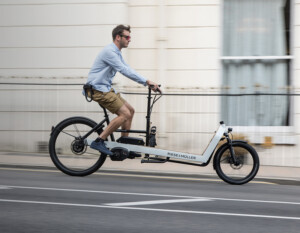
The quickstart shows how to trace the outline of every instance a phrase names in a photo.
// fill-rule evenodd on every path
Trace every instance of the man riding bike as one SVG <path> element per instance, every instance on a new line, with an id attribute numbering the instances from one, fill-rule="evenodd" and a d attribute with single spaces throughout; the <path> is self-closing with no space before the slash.
<path id="1" fill-rule="evenodd" d="M 98 54 L 88 76 L 87 83 L 92 86 L 92 90 L 87 91 L 87 95 L 107 109 L 112 113 L 117 115 L 104 130 L 95 141 L 92 142 L 90 147 L 108 155 L 114 154 L 106 148 L 104 142 L 108 136 L 121 126 L 122 130 L 130 130 L 135 109 L 111 87 L 113 79 L 117 71 L 132 80 L 145 86 L 147 85 L 152 87 L 152 89 L 160 91 L 158 84 L 149 80 L 148 80 L 134 70 L 126 64 L 122 56 L 121 50 L 128 47 L 130 40 L 131 42 L 130 30 L 130 26 L 119 25 L 112 30 L 113 42 L 102 49 L 102 51 Z M 128 133 L 122 133 L 122 136 L 128 136 Z"/>

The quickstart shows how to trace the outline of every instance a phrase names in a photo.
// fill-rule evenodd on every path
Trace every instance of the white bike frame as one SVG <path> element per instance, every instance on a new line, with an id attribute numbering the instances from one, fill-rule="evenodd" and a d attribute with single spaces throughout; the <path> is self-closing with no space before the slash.
<path id="1" fill-rule="evenodd" d="M 224 133 L 228 132 L 228 130 L 223 122 L 219 127 L 209 144 L 203 154 L 204 155 L 186 153 L 182 152 L 178 152 L 151 147 L 134 145 L 130 144 L 120 143 L 113 141 L 107 141 L 105 142 L 106 146 L 107 147 L 111 149 L 116 148 L 122 148 L 126 149 L 130 152 L 131 151 L 140 153 L 145 154 L 154 155 L 173 158 L 177 159 L 193 161 L 194 162 L 199 162 L 206 163 L 210 158 L 222 137 L 223 137 Z M 86 144 L 89 145 L 91 144 L 92 140 L 86 139 Z"/>

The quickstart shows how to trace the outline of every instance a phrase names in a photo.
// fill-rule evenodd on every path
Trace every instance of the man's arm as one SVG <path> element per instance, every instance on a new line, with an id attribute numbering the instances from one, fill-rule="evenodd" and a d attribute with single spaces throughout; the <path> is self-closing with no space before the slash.
<path id="1" fill-rule="evenodd" d="M 146 78 L 145 78 L 139 74 L 133 69 L 126 64 L 123 63 L 120 58 L 116 53 L 112 51 L 108 51 L 105 55 L 104 60 L 107 64 L 114 68 L 114 69 L 122 74 L 127 77 L 134 81 L 144 85 L 145 86 L 147 85 L 147 81 Z"/>
<path id="2" fill-rule="evenodd" d="M 159 87 L 155 82 L 148 80 L 147 80 L 128 65 L 124 62 L 122 62 L 119 56 L 115 52 L 109 51 L 106 55 L 104 60 L 107 64 L 111 66 L 116 70 L 125 76 L 129 78 L 134 81 L 144 85 L 144 86 L 148 85 L 149 86 L 153 86 L 152 89 L 153 91 L 157 91 L 161 92 L 160 88 Z"/>

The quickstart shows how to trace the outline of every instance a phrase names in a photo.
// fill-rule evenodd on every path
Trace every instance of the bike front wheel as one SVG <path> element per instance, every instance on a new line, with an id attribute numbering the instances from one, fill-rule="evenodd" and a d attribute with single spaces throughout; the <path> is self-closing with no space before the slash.
<path id="1" fill-rule="evenodd" d="M 65 120 L 58 124 L 54 129 L 51 134 L 49 145 L 49 150 L 50 156 L 53 162 L 57 168 L 66 174 L 73 176 L 84 176 L 89 175 L 98 170 L 102 166 L 106 159 L 107 155 L 90 148 L 85 142 L 82 138 L 85 134 L 89 132 L 92 128 L 96 126 L 95 122 L 87 118 L 81 117 L 73 117 Z M 87 138 L 94 141 L 98 136 L 100 132 L 95 131 Z"/>
<path id="2" fill-rule="evenodd" d="M 233 159 L 230 150 L 230 146 L 227 144 L 221 147 L 215 156 L 215 162 L 214 166 L 219 177 L 223 180 L 228 183 L 237 185 L 244 184 L 252 180 L 256 175 L 258 171 L 259 167 L 259 158 L 257 153 L 253 147 L 246 143 L 240 142 L 232 142 L 232 148 L 235 155 L 236 161 L 235 163 Z"/>

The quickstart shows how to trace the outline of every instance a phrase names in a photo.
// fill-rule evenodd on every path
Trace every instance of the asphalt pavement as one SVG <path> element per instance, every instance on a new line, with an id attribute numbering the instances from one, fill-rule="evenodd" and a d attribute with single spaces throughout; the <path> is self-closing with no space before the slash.
<path id="1" fill-rule="evenodd" d="M 74 177 L 68 176 L 53 168 L 33 166 L 7 166 L 1 165 L 0 170 L 0 232 L 57 232 L 107 232 L 111 233 L 118 232 L 166 232 L 170 233 L 209 232 L 230 232 L 234 233 L 247 232 L 298 233 L 300 228 L 300 186 L 292 184 L 283 185 L 259 180 L 240 186 L 226 184 L 215 177 L 202 175 L 196 176 L 155 173 L 125 172 L 112 170 L 100 171 L 86 177 Z"/>

